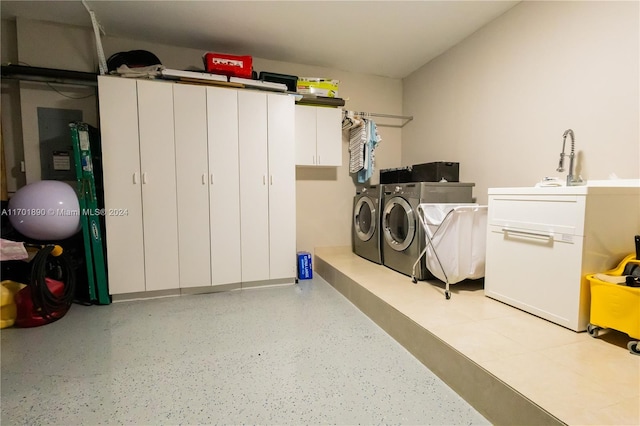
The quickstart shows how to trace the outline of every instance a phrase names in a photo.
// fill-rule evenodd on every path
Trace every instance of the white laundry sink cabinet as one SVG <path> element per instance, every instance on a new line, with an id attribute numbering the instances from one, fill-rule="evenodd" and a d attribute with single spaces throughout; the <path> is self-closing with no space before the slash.
<path id="1" fill-rule="evenodd" d="M 585 185 L 573 187 L 490 188 L 488 192 L 488 216 L 485 285 L 485 295 L 575 331 L 585 331 L 589 322 L 590 298 L 589 283 L 584 276 L 613 268 L 625 255 L 634 252 L 633 236 L 640 233 L 640 186 L 622 186 L 614 187 Z"/>

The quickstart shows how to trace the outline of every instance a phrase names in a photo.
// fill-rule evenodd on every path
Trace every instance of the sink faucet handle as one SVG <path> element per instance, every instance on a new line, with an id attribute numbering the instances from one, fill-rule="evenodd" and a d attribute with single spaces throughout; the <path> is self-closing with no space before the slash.
<path id="1" fill-rule="evenodd" d="M 560 158 L 559 162 L 558 167 L 556 170 L 559 172 L 563 172 L 564 170 L 564 159 L 565 155 L 563 151 L 561 154 L 560 152 Z"/>

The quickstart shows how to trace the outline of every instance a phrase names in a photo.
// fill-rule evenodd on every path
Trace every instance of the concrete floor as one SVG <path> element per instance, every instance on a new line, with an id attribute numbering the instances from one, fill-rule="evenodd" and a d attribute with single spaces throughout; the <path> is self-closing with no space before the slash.
<path id="1" fill-rule="evenodd" d="M 320 277 L 299 284 L 221 293 L 115 303 L 108 306 L 73 306 L 67 315 L 56 323 L 33 329 L 5 329 L 1 331 L 1 384 L 2 424 L 286 424 L 488 424 L 487 420 L 338 292 Z"/>

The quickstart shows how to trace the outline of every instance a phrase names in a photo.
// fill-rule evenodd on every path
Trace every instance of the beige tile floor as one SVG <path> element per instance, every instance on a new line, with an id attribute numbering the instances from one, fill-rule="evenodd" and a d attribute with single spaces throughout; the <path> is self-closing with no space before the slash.
<path id="1" fill-rule="evenodd" d="M 451 285 L 452 295 L 450 300 L 445 300 L 443 283 L 425 281 L 413 284 L 410 278 L 353 254 L 350 247 L 316 248 L 315 255 L 402 313 L 433 334 L 564 423 L 574 425 L 640 425 L 640 356 L 631 355 L 626 346 L 630 339 L 626 334 L 612 330 L 603 331 L 596 339 L 585 333 L 577 333 L 485 296 L 481 281 Z M 331 283 L 331 277 L 322 277 Z"/>

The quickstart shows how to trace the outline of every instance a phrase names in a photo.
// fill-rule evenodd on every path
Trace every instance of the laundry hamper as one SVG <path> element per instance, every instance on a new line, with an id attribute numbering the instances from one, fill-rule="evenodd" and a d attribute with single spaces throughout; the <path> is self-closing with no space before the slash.
<path id="1" fill-rule="evenodd" d="M 476 279 L 484 277 L 485 267 L 487 220 L 488 207 L 475 204 L 429 203 L 421 203 L 417 209 L 419 220 L 425 231 L 426 243 L 425 248 L 413 267 L 413 283 L 417 282 L 415 275 L 415 269 L 422 256 L 426 256 L 426 266 L 431 273 L 446 284 L 445 297 L 450 300 L 451 294 L 448 285 L 457 283 L 467 279 Z"/>

